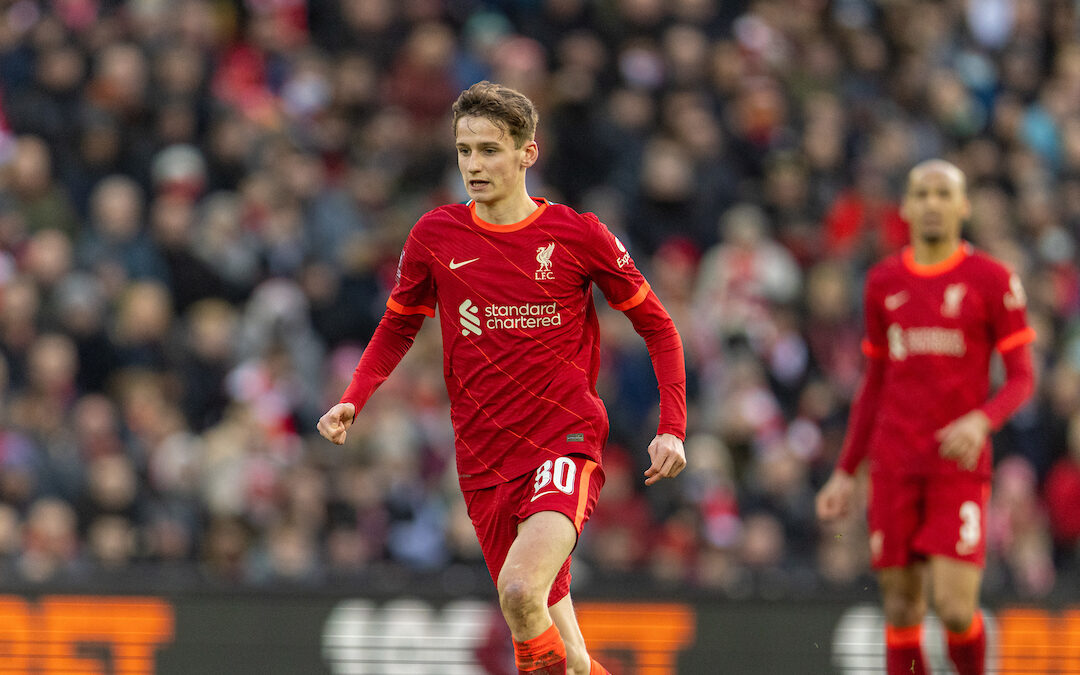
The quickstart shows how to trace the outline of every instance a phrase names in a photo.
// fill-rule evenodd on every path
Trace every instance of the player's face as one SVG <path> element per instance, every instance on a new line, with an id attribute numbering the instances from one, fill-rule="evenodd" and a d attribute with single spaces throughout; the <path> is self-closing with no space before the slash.
<path id="1" fill-rule="evenodd" d="M 917 239 L 929 244 L 959 240 L 963 223 L 970 214 L 970 204 L 965 194 L 963 178 L 958 171 L 942 168 L 931 168 L 914 172 L 909 179 L 908 188 L 903 201 L 902 215 L 909 224 L 913 241 Z"/>
<path id="2" fill-rule="evenodd" d="M 458 121 L 456 132 L 456 144 L 458 164 L 468 195 L 478 203 L 491 205 L 525 192 L 525 170 L 535 162 L 537 155 L 537 147 L 534 141 L 527 142 L 517 149 L 510 134 L 486 118 L 468 115 Z"/>

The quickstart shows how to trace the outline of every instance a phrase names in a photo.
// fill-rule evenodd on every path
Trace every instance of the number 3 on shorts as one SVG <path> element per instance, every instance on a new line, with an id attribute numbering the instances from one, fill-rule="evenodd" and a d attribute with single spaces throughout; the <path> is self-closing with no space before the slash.
<path id="1" fill-rule="evenodd" d="M 576 465 L 568 457 L 561 457 L 553 461 L 548 459 L 537 469 L 534 487 L 534 493 L 538 493 L 551 482 L 555 488 L 568 495 L 574 493 L 574 481 L 576 474 Z"/>
<path id="2" fill-rule="evenodd" d="M 973 501 L 965 501 L 960 505 L 959 514 L 962 523 L 959 530 L 959 540 L 956 545 L 957 554 L 967 555 L 973 552 L 981 539 L 981 510 L 979 504 Z"/>

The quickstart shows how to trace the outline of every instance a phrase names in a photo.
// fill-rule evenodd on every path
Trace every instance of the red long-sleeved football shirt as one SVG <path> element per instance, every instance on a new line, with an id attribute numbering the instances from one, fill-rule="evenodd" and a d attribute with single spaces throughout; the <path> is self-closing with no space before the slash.
<path id="1" fill-rule="evenodd" d="M 1031 395 L 1033 380 L 1028 345 L 1036 335 L 1026 322 L 1024 291 L 1017 276 L 992 258 L 963 243 L 950 258 L 936 265 L 918 265 L 909 248 L 874 265 L 868 276 L 864 300 L 866 333 L 863 349 L 869 360 L 863 387 L 856 400 L 838 467 L 851 474 L 868 454 L 872 470 L 892 474 L 960 472 L 957 462 L 940 456 L 936 431 L 968 412 L 981 408 L 996 429 Z M 990 358 L 995 349 L 1004 355 L 1007 376 L 1005 384 L 990 398 Z M 988 441 L 975 472 L 989 477 L 992 460 Z"/>
<path id="2" fill-rule="evenodd" d="M 424 215 L 411 230 L 400 258 L 397 283 L 387 303 L 388 309 L 341 399 L 359 410 L 408 349 L 424 317 L 439 313 L 444 355 L 444 376 L 451 403 L 451 417 L 455 432 L 459 481 L 465 491 L 490 486 L 534 470 L 546 458 L 581 453 L 599 462 L 608 432 L 608 418 L 595 388 L 599 365 L 599 328 L 592 296 L 593 283 L 601 290 L 611 306 L 626 313 L 648 347 L 661 392 L 659 432 L 684 437 L 686 420 L 685 379 L 682 344 L 675 326 L 621 242 L 593 214 L 580 214 L 565 206 L 537 200 L 538 207 L 526 220 L 505 226 L 482 222 L 472 204 L 443 206 Z"/>

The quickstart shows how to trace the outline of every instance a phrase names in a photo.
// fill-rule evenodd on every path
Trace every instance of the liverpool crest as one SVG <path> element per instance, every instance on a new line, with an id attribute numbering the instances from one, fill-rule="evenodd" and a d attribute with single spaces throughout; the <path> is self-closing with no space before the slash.
<path id="1" fill-rule="evenodd" d="M 534 275 L 534 278 L 539 281 L 553 279 L 552 266 L 551 258 L 555 247 L 555 242 L 550 242 L 545 246 L 541 246 L 537 248 L 536 260 L 539 266 Z"/>

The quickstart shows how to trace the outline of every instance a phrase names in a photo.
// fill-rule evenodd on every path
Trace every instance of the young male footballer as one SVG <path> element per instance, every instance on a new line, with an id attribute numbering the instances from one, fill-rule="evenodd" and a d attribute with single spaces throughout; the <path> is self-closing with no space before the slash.
<path id="1" fill-rule="evenodd" d="M 685 467 L 685 374 L 681 340 L 673 322 L 622 244 L 596 216 L 528 195 L 525 177 L 540 152 L 534 137 L 538 118 L 531 100 L 515 90 L 484 81 L 463 91 L 453 106 L 453 126 L 459 168 L 470 202 L 436 208 L 420 218 L 406 240 L 388 306 L 341 399 L 317 423 L 321 435 L 340 445 L 357 413 L 406 353 L 425 316 L 439 315 L 443 346 L 445 380 L 451 404 L 459 482 L 513 641 L 519 673 L 594 675 L 609 672 L 589 656 L 570 599 L 570 555 L 604 484 L 602 453 L 608 434 L 608 418 L 595 388 L 600 359 L 597 316 L 591 296 L 594 283 L 612 307 L 625 313 L 646 343 L 659 384 L 660 412 L 657 434 L 647 449 L 652 461 L 644 476 L 646 485 L 678 475 Z"/>

